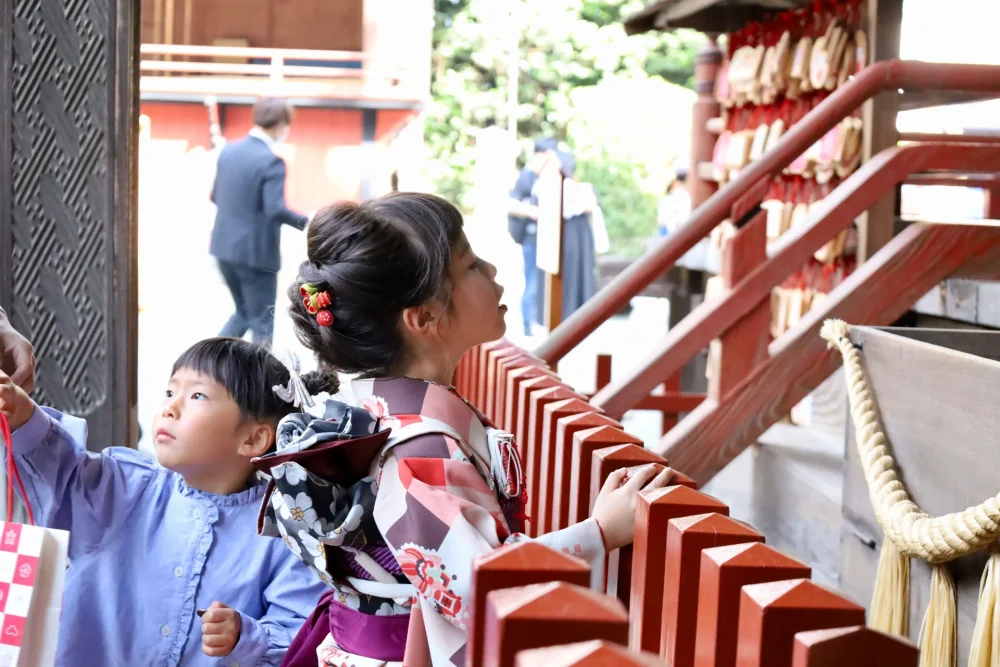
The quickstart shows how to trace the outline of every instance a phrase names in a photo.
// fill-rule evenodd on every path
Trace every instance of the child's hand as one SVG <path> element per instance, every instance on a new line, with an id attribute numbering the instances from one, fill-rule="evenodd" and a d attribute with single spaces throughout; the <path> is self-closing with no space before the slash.
<path id="1" fill-rule="evenodd" d="M 640 490 L 660 488 L 668 485 L 675 474 L 671 468 L 665 468 L 654 480 L 655 468 L 652 464 L 638 471 L 623 484 L 627 473 L 627 469 L 619 469 L 610 475 L 601 490 L 596 501 L 592 516 L 597 522 L 603 532 L 606 550 L 610 551 L 631 544 L 634 536 L 636 497 Z"/>
<path id="2" fill-rule="evenodd" d="M 239 640 L 241 631 L 241 618 L 239 612 L 227 606 L 217 601 L 211 604 L 202 617 L 203 651 L 209 657 L 223 657 L 228 655 L 232 652 Z"/>
<path id="3" fill-rule="evenodd" d="M 7 374 L 0 371 L 0 411 L 7 419 L 13 432 L 29 420 L 34 413 L 35 405 L 27 393 L 10 378 Z"/>

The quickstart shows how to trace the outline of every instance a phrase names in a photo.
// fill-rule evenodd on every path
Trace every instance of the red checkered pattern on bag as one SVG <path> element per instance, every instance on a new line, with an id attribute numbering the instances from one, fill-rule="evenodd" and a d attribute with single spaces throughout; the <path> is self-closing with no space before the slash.
<path id="1" fill-rule="evenodd" d="M 38 570 L 44 530 L 36 527 L 12 523 L 0 522 L 0 667 L 14 667 L 17 663 Z"/>
<path id="2" fill-rule="evenodd" d="M 3 527 L 2 539 L 0 539 L 0 551 L 18 553 L 18 549 L 20 542 L 21 531 L 22 527 L 21 524 L 9 523 L 2 523 Z"/>

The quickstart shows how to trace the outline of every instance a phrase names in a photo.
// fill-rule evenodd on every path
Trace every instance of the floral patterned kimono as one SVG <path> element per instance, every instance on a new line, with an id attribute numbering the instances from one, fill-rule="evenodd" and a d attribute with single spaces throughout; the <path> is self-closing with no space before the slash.
<path id="1" fill-rule="evenodd" d="M 329 621 L 311 617 L 293 644 L 285 664 L 296 667 L 316 647 L 309 664 L 372 667 L 400 663 L 412 604 L 419 604 L 433 666 L 463 666 L 471 606 L 469 598 L 473 560 L 479 555 L 528 538 L 518 533 L 523 505 L 523 484 L 519 460 L 509 435 L 494 429 L 487 419 L 452 389 L 410 377 L 353 381 L 355 400 L 378 420 L 377 432 L 393 429 L 363 478 L 348 485 L 333 484 L 295 463 L 285 463 L 271 469 L 278 489 L 262 509 L 261 533 L 279 535 L 333 589 L 316 611 L 329 616 Z M 592 567 L 594 587 L 602 585 L 604 550 L 601 532 L 593 518 L 542 537 L 538 541 L 586 560 Z M 287 437 L 290 431 L 299 448 L 308 448 L 327 422 L 310 421 L 309 415 L 294 415 L 281 423 Z"/>

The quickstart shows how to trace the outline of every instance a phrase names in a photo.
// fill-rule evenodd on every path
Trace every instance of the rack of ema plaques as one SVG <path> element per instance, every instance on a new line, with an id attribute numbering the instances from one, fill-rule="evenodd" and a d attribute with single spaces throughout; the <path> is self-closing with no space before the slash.
<path id="1" fill-rule="evenodd" d="M 907 640 L 867 628 L 865 608 L 848 596 L 811 581 L 811 568 L 767 545 L 762 534 L 730 514 L 726 504 L 700 491 L 695 481 L 679 473 L 673 486 L 641 494 L 637 502 L 635 544 L 607 556 L 603 591 L 590 589 L 591 568 L 571 553 L 556 552 L 536 542 L 526 542 L 485 555 L 475 564 L 471 598 L 464 602 L 470 639 L 465 664 L 476 666 L 640 665 L 773 667 L 853 665 L 918 666 L 918 648 Z M 649 464 L 667 466 L 667 461 L 653 453 L 528 352 L 503 339 L 474 349 L 462 360 L 454 380 L 457 388 L 499 426 L 516 436 L 527 482 L 529 534 L 540 535 L 585 519 L 604 480 L 615 470 Z"/>

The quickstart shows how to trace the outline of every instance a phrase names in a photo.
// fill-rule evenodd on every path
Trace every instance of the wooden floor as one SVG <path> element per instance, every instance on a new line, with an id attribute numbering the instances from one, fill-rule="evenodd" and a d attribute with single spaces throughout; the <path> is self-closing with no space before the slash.
<path id="1" fill-rule="evenodd" d="M 768 544 L 803 561 L 813 569 L 813 580 L 836 588 L 839 580 L 841 553 L 840 547 L 844 439 L 816 429 L 778 423 L 762 435 L 757 444 L 749 448 L 709 482 L 705 490 L 729 505 L 733 517 L 750 522 L 765 535 Z"/>

